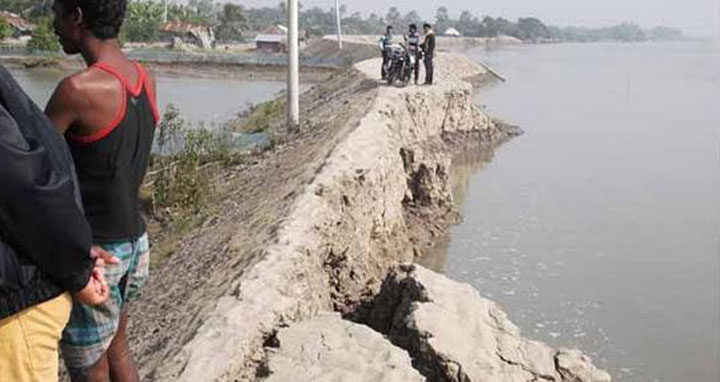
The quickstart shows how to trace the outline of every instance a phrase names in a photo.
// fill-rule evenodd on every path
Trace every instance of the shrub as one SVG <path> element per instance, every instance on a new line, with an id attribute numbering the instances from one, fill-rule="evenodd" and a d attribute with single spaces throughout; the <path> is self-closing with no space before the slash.
<path id="1" fill-rule="evenodd" d="M 13 32 L 11 25 L 4 19 L 0 17 L 0 40 L 7 38 L 12 36 Z"/>
<path id="2" fill-rule="evenodd" d="M 200 212 L 213 195 L 213 180 L 219 168 L 237 161 L 240 155 L 231 153 L 229 136 L 200 127 L 192 128 L 181 117 L 178 109 L 173 105 L 169 105 L 166 110 L 160 123 L 156 141 L 158 154 L 154 155 L 148 179 L 152 201 L 152 212 L 157 215 L 167 212 L 188 211 Z"/>
<path id="3" fill-rule="evenodd" d="M 30 41 L 28 42 L 27 49 L 32 52 L 51 52 L 58 53 L 61 47 L 58 39 L 53 32 L 52 22 L 50 18 L 43 18 L 32 33 Z"/>

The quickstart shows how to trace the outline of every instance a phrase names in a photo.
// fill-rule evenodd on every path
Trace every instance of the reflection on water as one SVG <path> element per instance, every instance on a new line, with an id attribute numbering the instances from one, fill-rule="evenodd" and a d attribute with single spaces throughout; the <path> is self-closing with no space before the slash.
<path id="1" fill-rule="evenodd" d="M 457 199 L 462 201 L 463 223 L 452 228 L 447 254 L 432 265 L 454 278 L 472 284 L 484 295 L 498 301 L 528 336 L 558 346 L 581 347 L 620 382 L 706 382 L 718 380 L 718 257 L 720 250 L 720 174 L 718 170 L 718 128 L 720 124 L 720 54 L 713 43 L 653 44 L 528 45 L 489 52 L 475 52 L 510 81 L 480 92 L 478 100 L 499 116 L 523 127 L 525 135 L 500 147 L 489 165 L 479 160 L 474 174 L 458 178 Z M 464 172 L 474 167 L 465 165 L 458 170 Z"/>
<path id="2" fill-rule="evenodd" d="M 474 150 L 466 150 L 453 157 L 449 177 L 452 195 L 456 205 L 461 206 L 464 204 L 470 189 L 470 180 L 473 174 L 481 170 L 492 160 L 494 153 L 492 149 L 484 147 L 480 147 Z M 449 237 L 441 238 L 440 237 L 423 257 L 415 258 L 415 262 L 429 269 L 439 272 L 444 273 L 446 270 L 448 251 L 450 241 Z"/>

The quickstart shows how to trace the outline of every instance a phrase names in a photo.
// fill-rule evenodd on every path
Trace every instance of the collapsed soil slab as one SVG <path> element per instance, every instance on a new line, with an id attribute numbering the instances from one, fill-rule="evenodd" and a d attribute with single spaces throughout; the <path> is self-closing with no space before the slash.
<path id="1" fill-rule="evenodd" d="M 338 314 L 322 314 L 313 319 L 293 324 L 286 328 L 280 329 L 274 340 L 275 347 L 268 350 L 268 358 L 265 371 L 270 376 L 259 379 L 264 382 L 309 381 L 373 381 L 396 382 L 422 382 L 426 379 L 412 367 L 409 355 L 403 350 L 394 346 L 380 334 L 366 326 L 343 320 Z"/>
<path id="2" fill-rule="evenodd" d="M 438 56 L 438 86 L 398 88 L 384 86 L 374 81 L 380 60 L 359 62 L 353 70 L 363 76 L 328 93 L 327 102 L 333 105 L 354 105 L 357 101 L 353 83 L 374 82 L 374 97 L 355 125 L 338 127 L 351 130 L 337 140 L 324 143 L 329 152 L 307 183 L 297 186 L 287 200 L 290 204 L 268 245 L 261 249 L 262 256 L 242 269 L 224 292 L 215 294 L 210 310 L 203 309 L 198 317 L 177 351 L 168 352 L 153 365 L 151 379 L 165 381 L 252 380 L 263 354 L 262 346 L 266 337 L 282 324 L 310 318 L 323 311 L 351 311 L 353 304 L 375 293 L 388 268 L 398 261 L 411 261 L 417 252 L 411 234 L 414 228 L 406 225 L 406 209 L 421 196 L 417 187 L 408 187 L 419 168 L 433 169 L 432 174 L 443 174 L 450 164 L 450 154 L 440 149 L 444 135 L 469 134 L 486 141 L 502 141 L 507 134 L 472 102 L 472 85 L 463 79 L 482 75 L 484 70 L 461 56 L 443 54 Z M 433 205 L 452 206 L 452 196 L 443 176 L 428 179 L 437 183 L 430 194 Z M 412 164 L 403 161 L 401 151 L 414 153 Z M 246 232 L 239 231 L 238 240 L 246 236 Z M 328 107 L 329 114 L 340 109 Z"/>
<path id="3" fill-rule="evenodd" d="M 207 288 L 219 284 L 193 279 L 201 289 L 186 289 L 182 296 L 193 296 L 192 317 L 177 310 L 175 323 L 189 322 L 192 326 L 183 337 L 172 339 L 172 348 L 155 358 L 145 377 L 151 381 L 254 381 L 268 365 L 266 348 L 280 328 L 334 311 L 345 313 L 355 312 L 377 293 L 389 269 L 399 262 L 411 261 L 427 248 L 423 233 L 439 234 L 457 218 L 448 176 L 452 153 L 450 142 L 463 140 L 491 148 L 516 132 L 497 123 L 473 103 L 471 78 L 487 77 L 487 71 L 463 56 L 442 53 L 437 56 L 437 86 L 399 88 L 383 86 L 375 80 L 380 63 L 379 59 L 364 61 L 355 65 L 351 72 L 359 75 L 318 96 L 314 111 L 333 123 L 325 123 L 314 114 L 318 141 L 305 140 L 294 147 L 301 153 L 303 147 L 315 147 L 324 157 L 313 156 L 309 167 L 300 162 L 288 166 L 302 176 L 302 181 L 287 174 L 284 184 L 273 183 L 280 189 L 284 208 L 262 243 L 252 246 L 232 245 L 255 237 L 229 218 L 225 230 L 232 251 L 222 263 L 232 267 L 209 264 L 223 281 L 218 289 Z M 554 352 L 543 345 L 522 339 L 514 326 L 504 319 L 495 323 L 513 336 L 486 337 L 482 345 L 496 345 L 497 349 L 487 348 L 487 358 L 499 362 L 489 369 L 499 378 L 518 375 L 541 378 L 576 375 L 576 363 L 570 353 L 558 359 L 558 367 L 549 364 L 554 358 Z M 416 353 L 415 366 L 427 376 L 450 374 L 462 379 L 463 362 L 472 370 L 473 360 L 464 358 L 448 363 L 436 372 L 425 370 L 423 364 L 431 365 L 432 358 L 417 364 L 423 353 Z M 366 98 L 366 106 L 335 115 L 357 102 L 358 94 Z M 304 158 L 297 154 L 275 162 L 279 167 Z M 247 253 L 236 253 L 251 250 L 254 255 L 246 263 L 238 261 Z M 271 196 L 278 194 L 274 188 L 259 190 Z M 192 259 L 194 249 L 188 248 L 182 255 Z M 464 349 L 478 346 L 470 342 L 459 345 Z M 169 279 L 174 274 L 169 270 L 165 274 Z M 268 208 L 258 203 L 259 210 Z"/>
<path id="4" fill-rule="evenodd" d="M 396 345 L 407 350 L 413 358 L 413 365 L 424 374 L 429 382 L 538 381 L 579 382 L 610 382 L 610 376 L 605 372 L 597 369 L 587 357 L 577 350 L 553 349 L 542 343 L 526 339 L 497 304 L 480 296 L 478 292 L 467 284 L 459 283 L 417 265 L 405 264 L 393 269 L 383 283 L 382 289 L 363 317 L 356 318 L 384 334 Z"/>

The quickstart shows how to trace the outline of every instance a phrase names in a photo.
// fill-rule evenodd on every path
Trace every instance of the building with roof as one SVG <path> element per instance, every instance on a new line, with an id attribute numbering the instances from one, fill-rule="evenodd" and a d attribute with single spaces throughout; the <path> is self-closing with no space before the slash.
<path id="1" fill-rule="evenodd" d="M 461 33 L 456 29 L 452 27 L 449 27 L 444 33 L 445 36 L 454 37 L 460 37 L 461 35 Z"/>
<path id="2" fill-rule="evenodd" d="M 287 43 L 287 35 L 271 34 L 259 34 L 255 36 L 254 42 L 255 40 L 256 49 L 260 51 L 269 53 L 286 51 Z"/>
<path id="3" fill-rule="evenodd" d="M 256 35 L 254 40 L 257 50 L 260 51 L 269 53 L 286 51 L 287 45 L 287 28 L 284 26 L 279 24 L 267 27 L 261 31 Z M 307 42 L 307 33 L 303 30 L 299 30 L 299 44 L 302 45 Z"/>
<path id="4" fill-rule="evenodd" d="M 13 30 L 12 37 L 18 38 L 31 35 L 36 26 L 18 15 L 10 12 L 4 11 L 0 11 L 0 19 L 1 19 L 8 23 Z"/>
<path id="5" fill-rule="evenodd" d="M 159 30 L 162 37 L 167 40 L 173 41 L 179 39 L 186 44 L 192 44 L 204 49 L 208 49 L 212 48 L 215 42 L 215 38 L 214 33 L 211 27 L 204 25 L 190 23 L 177 21 L 171 21 L 161 25 Z"/>

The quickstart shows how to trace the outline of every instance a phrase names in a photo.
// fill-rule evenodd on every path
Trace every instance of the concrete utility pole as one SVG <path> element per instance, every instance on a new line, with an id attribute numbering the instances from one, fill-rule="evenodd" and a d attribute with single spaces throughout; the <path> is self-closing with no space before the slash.
<path id="1" fill-rule="evenodd" d="M 340 50 L 342 50 L 342 42 L 341 19 L 339 3 L 339 0 L 335 0 L 336 15 L 337 27 L 337 31 L 338 45 Z"/>
<path id="2" fill-rule="evenodd" d="M 288 28 L 287 35 L 288 57 L 287 107 L 288 115 L 288 126 L 297 126 L 299 123 L 299 66 L 298 43 L 298 0 L 287 0 L 288 14 Z"/>

